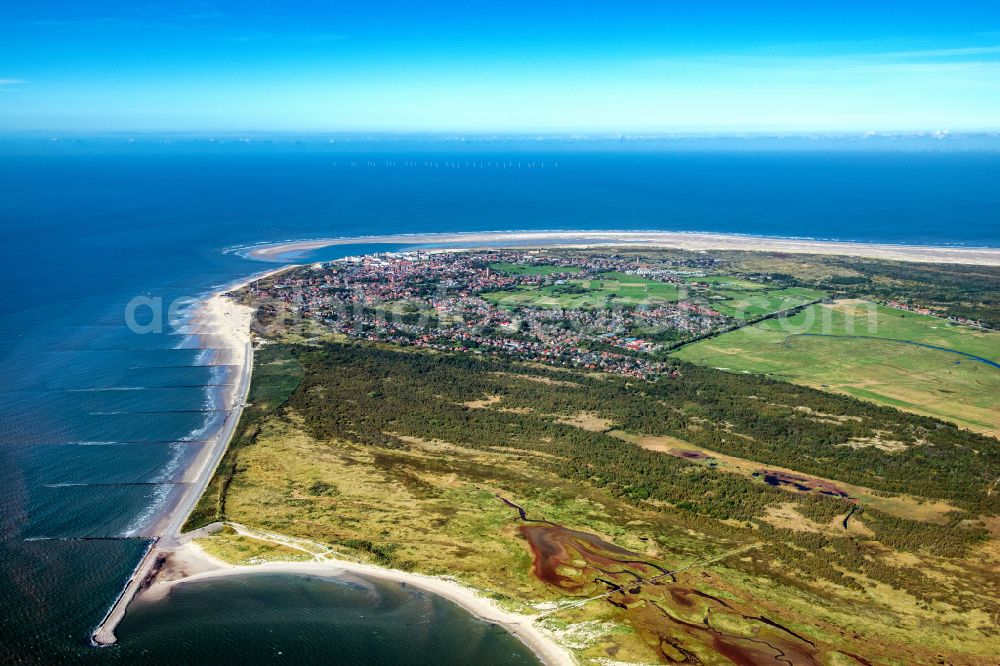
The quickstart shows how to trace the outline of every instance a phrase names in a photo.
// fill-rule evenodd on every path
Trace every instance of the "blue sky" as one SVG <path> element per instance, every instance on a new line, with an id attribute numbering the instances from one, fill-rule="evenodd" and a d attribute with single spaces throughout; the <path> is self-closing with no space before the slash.
<path id="1" fill-rule="evenodd" d="M 571 2 L 466 0 L 462 2 L 259 2 L 143 2 L 8 0 L 0 5 L 0 131 L 379 131 L 632 133 L 762 131 L 971 131 L 1000 129 L 1000 2 L 711 2 Z"/>

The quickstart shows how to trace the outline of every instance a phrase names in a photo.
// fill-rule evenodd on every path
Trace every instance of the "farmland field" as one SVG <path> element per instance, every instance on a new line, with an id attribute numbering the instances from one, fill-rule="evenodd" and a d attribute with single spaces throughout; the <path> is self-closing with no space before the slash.
<path id="1" fill-rule="evenodd" d="M 949 324 L 946 320 L 854 301 L 847 301 L 829 305 L 815 305 L 785 320 L 771 320 L 690 345 L 674 353 L 679 359 L 734 371 L 760 373 L 776 378 L 845 393 L 859 398 L 956 422 L 962 426 L 993 434 L 1000 432 L 1000 369 L 967 356 L 910 344 L 902 341 L 931 345 L 995 361 L 1000 358 L 1000 334 Z"/>

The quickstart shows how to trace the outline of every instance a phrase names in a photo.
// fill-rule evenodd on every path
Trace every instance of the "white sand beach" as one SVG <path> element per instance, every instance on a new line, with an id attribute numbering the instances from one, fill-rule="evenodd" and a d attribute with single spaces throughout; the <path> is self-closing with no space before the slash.
<path id="1" fill-rule="evenodd" d="M 250 248 L 246 253 L 248 257 L 266 261 L 294 260 L 296 254 L 330 246 L 362 243 L 411 244 L 467 244 L 481 247 L 530 246 L 589 247 L 604 246 L 632 246 L 674 248 L 696 251 L 722 250 L 766 251 L 796 254 L 827 254 L 902 261 L 937 263 L 953 263 L 1000 266 L 1000 248 L 981 248 L 883 244 L 760 237 L 733 234 L 643 231 L 526 231 L 522 232 L 487 232 L 368 236 L 291 241 Z"/>
<path id="2" fill-rule="evenodd" d="M 249 381 L 249 371 L 244 372 L 250 353 L 250 325 L 253 309 L 236 303 L 219 291 L 203 301 L 196 316 L 211 333 L 199 334 L 208 339 L 206 345 L 219 350 L 216 362 L 233 366 L 236 372 L 235 382 L 224 397 L 224 403 L 229 410 L 238 403 L 241 386 L 238 381 L 244 373 Z M 195 484 L 207 474 L 209 478 L 214 470 L 217 455 L 224 451 L 226 445 L 219 442 L 205 447 L 184 473 L 184 481 Z M 163 531 L 164 535 L 175 534 L 190 512 L 190 508 L 186 511 L 172 512 L 181 520 L 172 533 L 169 529 Z M 238 415 L 231 420 L 238 422 Z M 200 492 L 194 498 L 195 503 Z"/>

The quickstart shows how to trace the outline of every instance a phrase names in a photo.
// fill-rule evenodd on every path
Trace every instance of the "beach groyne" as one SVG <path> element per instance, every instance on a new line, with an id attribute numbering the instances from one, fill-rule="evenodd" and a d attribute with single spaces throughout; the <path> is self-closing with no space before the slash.
<path id="1" fill-rule="evenodd" d="M 197 469 L 197 474 L 161 525 L 151 544 L 131 575 L 121 593 L 92 634 L 92 643 L 97 646 L 113 645 L 117 640 L 115 632 L 133 599 L 155 575 L 158 561 L 180 544 L 180 531 L 212 477 L 232 437 L 248 397 L 253 363 L 253 350 L 250 337 L 250 322 L 253 311 L 248 307 L 239 305 L 224 295 L 227 289 L 210 296 L 199 310 L 205 324 L 217 332 L 212 334 L 219 339 L 218 343 L 229 349 L 233 356 L 232 363 L 240 368 L 240 377 L 227 401 L 229 405 L 225 419 L 217 434 L 206 446 L 204 452 L 194 464 Z"/>
<path id="2" fill-rule="evenodd" d="M 103 646 L 114 644 L 117 639 L 114 632 L 124 616 L 127 607 L 152 572 L 160 552 L 157 547 L 158 539 L 154 539 L 140 561 L 120 594 L 97 627 L 91 638 L 94 645 Z"/>

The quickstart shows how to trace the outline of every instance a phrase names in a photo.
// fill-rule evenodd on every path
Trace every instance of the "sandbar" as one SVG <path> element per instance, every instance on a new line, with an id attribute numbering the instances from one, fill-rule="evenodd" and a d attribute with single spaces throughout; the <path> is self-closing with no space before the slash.
<path id="1" fill-rule="evenodd" d="M 715 233 L 651 231 L 511 231 L 494 232 L 405 234 L 298 240 L 244 248 L 242 252 L 247 257 L 264 261 L 278 261 L 293 260 L 312 250 L 339 245 L 369 243 L 428 245 L 432 244 L 467 245 L 479 247 L 536 246 L 578 247 L 625 246 L 672 248 L 696 251 L 723 250 L 764 251 L 794 254 L 826 254 L 914 262 L 966 264 L 1000 266 L 1000 248 L 886 244 L 769 237 Z"/>

